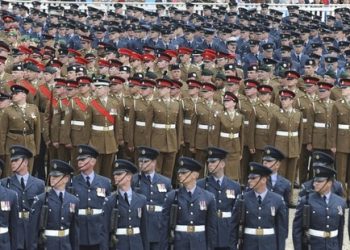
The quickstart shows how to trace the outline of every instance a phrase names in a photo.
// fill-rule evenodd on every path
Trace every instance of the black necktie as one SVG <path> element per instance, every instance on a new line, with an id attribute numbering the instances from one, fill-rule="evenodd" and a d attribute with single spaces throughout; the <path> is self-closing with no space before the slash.
<path id="1" fill-rule="evenodd" d="M 124 198 L 127 204 L 130 205 L 129 202 L 128 198 L 128 194 L 125 192 L 124 194 Z"/>
<path id="2" fill-rule="evenodd" d="M 147 178 L 150 183 L 153 182 L 151 180 L 151 176 L 149 175 L 147 175 Z"/>
<path id="3" fill-rule="evenodd" d="M 24 191 L 25 187 L 24 179 L 25 178 L 21 177 L 21 186 Z"/>
<path id="4" fill-rule="evenodd" d="M 259 194 L 258 197 L 258 202 L 260 206 L 262 203 L 262 198 Z"/>
<path id="5" fill-rule="evenodd" d="M 327 202 L 327 198 L 324 194 L 323 199 L 326 204 Z"/>
<path id="6" fill-rule="evenodd" d="M 63 193 L 61 192 L 60 191 L 59 196 L 60 202 L 63 203 Z"/>
<path id="7" fill-rule="evenodd" d="M 192 194 L 189 190 L 188 193 L 188 194 L 190 198 L 192 198 Z"/>
<path id="8" fill-rule="evenodd" d="M 220 187 L 221 185 L 220 180 L 217 180 L 217 183 Z"/>
<path id="9" fill-rule="evenodd" d="M 86 178 L 86 183 L 89 188 L 90 186 L 90 177 L 88 175 Z"/>

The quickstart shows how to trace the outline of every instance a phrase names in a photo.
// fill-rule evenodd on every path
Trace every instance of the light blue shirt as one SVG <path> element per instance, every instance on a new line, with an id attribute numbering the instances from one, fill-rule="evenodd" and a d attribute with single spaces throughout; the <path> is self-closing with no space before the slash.
<path id="1" fill-rule="evenodd" d="M 328 193 L 322 196 L 323 198 L 325 195 L 326 199 L 325 200 L 327 204 L 329 203 L 329 199 L 330 199 L 331 192 Z"/>
<path id="2" fill-rule="evenodd" d="M 258 199 L 259 194 L 261 196 L 261 200 L 263 201 L 266 195 L 268 190 L 266 189 L 264 192 L 260 193 L 254 191 L 257 199 Z"/>
<path id="3" fill-rule="evenodd" d="M 132 189 L 130 188 L 129 190 L 125 192 L 125 191 L 120 190 L 119 192 L 123 198 L 124 200 L 124 195 L 126 192 L 128 196 L 128 200 L 129 204 L 131 204 L 132 196 Z"/>
<path id="4" fill-rule="evenodd" d="M 152 183 L 155 173 L 155 171 L 154 171 L 151 173 L 145 174 L 146 178 L 149 178 L 146 176 L 150 176 L 150 179 Z"/>
<path id="5" fill-rule="evenodd" d="M 65 195 L 65 190 L 63 190 L 61 191 L 54 188 L 53 189 L 58 197 L 59 197 L 59 193 L 63 193 L 62 194 L 63 199 Z"/>
<path id="6" fill-rule="evenodd" d="M 88 175 L 86 175 L 82 173 L 81 174 L 86 182 L 86 179 L 87 181 L 86 177 L 89 176 L 89 180 L 90 184 L 91 184 L 95 176 L 94 170 L 93 172 Z"/>
<path id="7" fill-rule="evenodd" d="M 23 176 L 24 182 L 24 184 L 27 185 L 27 182 L 29 177 L 29 173 L 26 174 L 22 176 L 17 174 L 16 172 L 17 181 L 18 179 L 19 183 L 21 183 L 21 179 Z"/>
<path id="8" fill-rule="evenodd" d="M 196 186 L 193 186 L 195 187 L 190 190 L 188 190 L 186 189 L 187 192 L 191 192 L 192 196 L 196 188 Z"/>
<path id="9" fill-rule="evenodd" d="M 272 175 L 271 173 L 271 182 L 272 186 L 276 186 L 275 185 L 277 181 L 277 173 L 273 173 Z"/>
<path id="10" fill-rule="evenodd" d="M 221 186 L 222 185 L 223 179 L 224 176 L 221 177 L 219 178 L 214 177 L 214 180 L 219 183 L 218 184 Z M 219 181 L 219 182 L 218 181 Z"/>

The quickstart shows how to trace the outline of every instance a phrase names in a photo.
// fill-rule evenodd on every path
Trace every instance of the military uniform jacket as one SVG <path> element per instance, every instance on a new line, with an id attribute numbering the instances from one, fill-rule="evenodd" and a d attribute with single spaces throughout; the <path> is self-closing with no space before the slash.
<path id="1" fill-rule="evenodd" d="M 118 242 L 115 250 L 123 249 L 128 250 L 149 250 L 148 229 L 147 231 L 148 220 L 146 204 L 146 197 L 142 195 L 132 191 L 132 197 L 130 207 L 119 193 L 114 192 L 110 196 L 106 198 L 103 208 L 104 216 L 104 224 L 102 232 L 102 246 L 99 246 L 101 250 L 109 250 L 110 234 L 110 227 L 112 210 L 117 206 L 119 210 L 118 223 L 117 228 L 133 228 L 138 227 L 140 231 L 140 234 L 126 235 L 117 235 Z"/>
<path id="2" fill-rule="evenodd" d="M 37 106 L 31 104 L 27 104 L 23 111 L 16 105 L 12 105 L 6 108 L 0 122 L 0 154 L 2 155 L 9 154 L 9 150 L 11 146 L 15 144 L 22 145 L 32 151 L 33 155 L 38 155 L 40 147 L 41 132 L 40 117 L 39 112 Z"/>
<path id="3" fill-rule="evenodd" d="M 34 197 L 44 192 L 45 190 L 45 185 L 44 181 L 33 176 L 29 175 L 27 183 L 23 191 L 22 187 L 15 174 L 13 176 L 5 178 L 1 180 L 1 185 L 10 189 L 16 192 L 18 197 L 18 208 L 19 212 L 29 212 L 34 201 Z M 17 247 L 20 249 L 25 249 L 25 239 L 29 234 L 28 230 L 29 222 L 28 218 L 18 218 L 17 236 Z"/>
<path id="4" fill-rule="evenodd" d="M 15 192 L 0 185 L 0 228 L 8 228 L 8 233 L 0 234 L 0 250 L 17 250 L 18 246 L 18 236 L 17 232 L 18 228 L 18 200 L 17 196 Z"/>
<path id="5" fill-rule="evenodd" d="M 159 242 L 160 240 L 162 218 L 161 215 L 162 215 L 161 211 L 155 211 L 155 206 L 163 207 L 165 199 L 167 193 L 172 190 L 171 184 L 171 180 L 168 178 L 159 174 L 155 173 L 151 184 L 144 174 L 140 174 L 134 175 L 133 180 L 133 190 L 143 195 L 147 198 L 147 202 L 148 226 L 147 224 L 148 236 L 149 242 Z"/>
<path id="6" fill-rule="evenodd" d="M 269 190 L 278 194 L 282 196 L 287 205 L 289 204 L 290 199 L 291 187 L 291 182 L 282 176 L 277 174 L 277 178 L 276 182 L 274 186 L 272 186 L 271 180 L 269 180 L 267 186 Z"/>
<path id="7" fill-rule="evenodd" d="M 198 186 L 214 194 L 216 200 L 217 216 L 218 216 L 217 223 L 217 239 L 215 245 L 217 247 L 233 247 L 234 237 L 232 230 L 233 226 L 233 220 L 232 211 L 237 197 L 240 193 L 240 185 L 236 182 L 231 180 L 225 176 L 222 181 L 221 186 L 216 182 L 213 176 L 209 176 L 200 180 L 197 183 Z M 221 217 L 222 212 L 231 213 L 231 217 L 225 218 Z"/>
<path id="8" fill-rule="evenodd" d="M 136 147 L 139 146 L 147 146 L 149 147 L 151 142 L 150 142 L 152 126 L 151 113 L 153 112 L 152 110 L 151 101 L 153 100 L 146 100 L 143 98 L 138 99 L 134 100 L 134 132 L 130 131 L 130 134 L 133 134 L 133 141 L 130 141 L 129 144 Z"/>
<path id="9" fill-rule="evenodd" d="M 108 97 L 106 106 L 104 106 L 99 99 L 93 99 L 98 103 L 106 109 L 110 115 L 114 117 L 114 123 L 112 123 L 102 114 L 92 106 L 90 101 L 91 111 L 91 120 L 92 128 L 90 136 L 89 144 L 95 148 L 100 154 L 110 154 L 118 152 L 118 142 L 123 141 L 123 134 L 122 130 L 123 128 L 121 118 L 120 116 L 121 112 L 119 104 L 114 98 Z M 101 131 L 102 127 L 106 128 L 106 130 L 112 127 L 113 126 L 112 130 L 105 131 Z M 93 129 L 96 125 L 100 129 L 98 130 Z"/>
<path id="10" fill-rule="evenodd" d="M 54 142 L 58 142 L 59 140 L 60 124 L 61 119 L 61 115 L 58 111 L 58 99 L 54 98 L 53 97 L 52 101 L 47 102 L 43 120 L 43 127 L 42 131 L 43 133 L 43 138 L 45 142 L 51 141 Z"/>
<path id="11" fill-rule="evenodd" d="M 223 110 L 223 106 L 215 102 L 212 103 L 211 107 L 205 102 L 207 101 L 203 101 L 198 103 L 195 107 L 196 116 L 195 117 L 195 123 L 196 125 L 194 145 L 191 145 L 191 148 L 194 148 L 202 150 L 206 150 L 210 146 L 214 146 L 218 145 L 218 141 L 219 121 L 218 116 Z"/>
<path id="12" fill-rule="evenodd" d="M 174 190 L 168 193 L 164 206 L 162 215 L 163 221 L 163 228 L 162 232 L 161 245 L 160 249 L 168 249 L 168 235 L 171 205 L 174 203 L 176 192 L 177 194 L 178 202 L 177 225 L 205 225 L 205 231 L 203 232 L 192 233 L 175 231 L 174 246 L 174 250 L 193 249 L 213 249 L 215 245 L 217 237 L 217 220 L 215 199 L 213 194 L 197 186 L 194 191 L 191 198 L 184 187 L 177 190 Z"/>
<path id="13" fill-rule="evenodd" d="M 162 152 L 177 152 L 183 140 L 183 112 L 179 102 L 172 99 L 171 98 L 169 103 L 168 103 L 161 99 L 151 101 L 152 108 L 152 112 L 151 116 L 152 120 L 151 139 L 151 147 L 159 149 Z M 157 127 L 161 126 L 165 128 Z"/>
<path id="14" fill-rule="evenodd" d="M 243 150 L 244 138 L 244 121 L 242 115 L 236 111 L 231 115 L 226 111 L 221 113 L 220 113 L 218 118 L 220 122 L 217 136 L 219 139 L 218 146 L 223 149 L 230 153 L 236 153 L 242 155 Z"/>
<path id="15" fill-rule="evenodd" d="M 111 189 L 111 183 L 109 179 L 105 177 L 95 174 L 94 178 L 92 181 L 89 188 L 84 177 L 80 174 L 74 177 L 72 181 L 72 185 L 74 194 L 79 200 L 79 211 L 84 212 L 88 212 L 87 209 L 91 209 L 102 210 L 103 204 L 106 197 L 110 195 Z M 99 234 L 102 230 L 103 224 L 103 216 L 102 211 L 98 214 L 78 215 L 78 219 L 80 230 L 80 238 L 79 245 L 96 245 L 100 244 L 102 239 Z"/>
<path id="16" fill-rule="evenodd" d="M 52 188 L 47 195 L 47 202 L 49 209 L 46 230 L 62 230 L 69 229 L 69 235 L 62 237 L 53 237 L 47 236 L 46 245 L 46 249 L 59 250 L 75 250 L 79 249 L 79 235 L 78 214 L 79 200 L 74 195 L 70 194 L 66 191 L 64 195 L 62 205 L 58 196 Z M 46 193 L 43 193 L 36 197 L 31 210 L 29 221 L 29 250 L 37 250 L 40 229 L 39 225 L 42 207 L 45 203 Z"/>
<path id="17" fill-rule="evenodd" d="M 133 133 L 132 133 L 134 129 L 134 101 L 139 98 L 129 95 L 128 96 L 124 96 L 121 100 L 122 104 L 121 111 L 122 112 L 120 116 L 123 121 L 123 138 L 125 143 L 129 143 L 133 141 Z"/>
<path id="18" fill-rule="evenodd" d="M 314 190 L 313 183 L 313 179 L 307 181 L 301 185 L 301 189 L 299 193 L 299 197 L 302 197 L 306 195 L 308 191 L 309 192 L 313 192 Z M 334 180 L 331 188 L 331 192 L 341 197 L 344 197 L 345 192 L 341 182 Z"/>
<path id="19" fill-rule="evenodd" d="M 255 148 L 261 150 L 263 150 L 266 145 L 271 145 L 274 143 L 273 140 L 274 136 L 271 134 L 270 125 L 270 124 L 273 119 L 274 114 L 279 111 L 279 110 L 278 106 L 272 103 L 268 106 L 260 102 L 255 107 L 255 133 L 254 137 L 255 141 Z"/>
<path id="20" fill-rule="evenodd" d="M 335 147 L 337 150 L 337 152 L 346 153 L 350 153 L 350 128 L 349 130 L 350 124 L 350 105 L 343 99 L 342 99 L 335 102 L 332 108 L 331 129 L 331 147 Z"/>
<path id="21" fill-rule="evenodd" d="M 331 119 L 332 115 L 331 113 L 334 102 L 333 100 L 329 100 L 328 104 L 320 100 L 316 100 L 314 104 L 313 130 L 312 139 L 312 144 L 313 148 L 318 149 L 324 149 L 322 150 L 328 149 L 328 151 L 331 147 Z"/>
<path id="22" fill-rule="evenodd" d="M 255 148 L 254 142 L 255 144 L 254 133 L 251 132 L 254 131 L 255 127 L 255 113 L 254 108 L 253 106 L 245 96 L 241 95 L 239 95 L 238 111 L 243 115 L 244 119 L 244 123 L 245 129 L 244 128 L 245 133 L 243 139 L 244 137 L 244 146 L 248 146 L 250 150 L 251 149 Z"/>
<path id="23" fill-rule="evenodd" d="M 302 143 L 305 144 L 310 144 L 312 141 L 312 134 L 313 124 L 312 119 L 314 111 L 313 105 L 313 101 L 305 94 L 299 94 L 301 95 L 297 98 L 296 98 L 294 107 L 299 110 L 302 114 L 303 118 L 302 117 L 303 127 L 303 132 Z"/>
<path id="24" fill-rule="evenodd" d="M 301 112 L 297 111 L 298 110 L 293 109 L 289 115 L 286 111 L 281 109 L 279 112 L 275 113 L 273 120 L 271 123 L 271 132 L 274 137 L 274 145 L 288 158 L 292 158 L 299 157 L 303 135 L 303 129 L 302 116 Z M 282 131 L 283 135 L 280 134 Z"/>
<path id="25" fill-rule="evenodd" d="M 71 99 L 68 109 L 64 118 L 64 125 L 66 137 L 64 140 L 66 144 L 71 144 L 74 146 L 81 144 L 88 144 L 90 136 L 91 130 L 91 106 L 80 97 L 76 96 Z"/>
<path id="26" fill-rule="evenodd" d="M 181 101 L 182 106 L 183 110 L 183 133 L 184 141 L 185 143 L 189 143 L 190 145 L 194 145 L 196 127 L 195 118 L 195 105 L 200 101 L 199 96 L 197 99 L 193 99 L 189 97 L 187 98 L 183 98 Z"/>
<path id="27" fill-rule="evenodd" d="M 274 192 L 268 191 L 260 206 L 259 206 L 257 198 L 254 191 L 251 190 L 245 193 L 244 201 L 245 207 L 245 221 L 244 228 L 274 228 L 274 234 L 270 235 L 260 236 L 256 235 L 244 234 L 243 245 L 243 249 L 276 250 L 281 250 L 285 249 L 285 240 L 287 236 L 288 222 L 287 209 L 282 197 Z M 233 211 L 234 219 L 233 217 L 234 224 L 233 228 L 235 237 L 235 241 L 233 247 L 237 245 L 238 237 L 237 239 L 238 234 L 239 220 L 238 207 L 235 206 Z"/>
<path id="28" fill-rule="evenodd" d="M 331 231 L 338 230 L 338 233 L 337 237 L 327 238 L 318 237 L 310 235 L 310 241 L 311 249 L 329 250 L 342 249 L 343 239 L 344 223 L 346 203 L 342 198 L 332 193 L 327 204 L 319 193 L 314 192 L 309 195 L 308 204 L 311 206 L 310 211 L 310 229 L 322 231 Z M 293 223 L 293 244 L 295 250 L 302 250 L 303 230 L 302 220 L 303 214 L 303 207 L 306 202 L 306 197 L 304 196 L 297 205 L 295 217 Z"/>

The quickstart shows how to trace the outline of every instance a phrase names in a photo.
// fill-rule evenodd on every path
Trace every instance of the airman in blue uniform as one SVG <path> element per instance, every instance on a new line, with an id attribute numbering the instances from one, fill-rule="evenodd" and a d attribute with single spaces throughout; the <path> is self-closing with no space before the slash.
<path id="1" fill-rule="evenodd" d="M 178 161 L 179 165 L 177 171 L 178 181 L 182 184 L 181 188 L 169 192 L 166 199 L 163 210 L 163 225 L 161 245 L 161 249 L 168 249 L 169 243 L 169 234 L 173 245 L 173 250 L 194 249 L 213 249 L 215 245 L 217 237 L 217 214 L 215 198 L 213 194 L 199 187 L 196 183 L 202 167 L 200 163 L 193 159 L 188 157 L 180 157 Z"/>
<path id="2" fill-rule="evenodd" d="M 132 250 L 149 250 L 148 232 L 147 227 L 148 223 L 147 204 L 147 200 L 145 196 L 137 193 L 132 190 L 131 186 L 133 175 L 137 173 L 137 169 L 135 165 L 128 160 L 115 160 L 113 172 L 114 182 L 117 187 L 117 191 L 116 191 L 106 198 L 103 208 L 104 218 L 104 224 L 102 232 L 102 236 L 103 238 L 101 250 L 115 249 Z"/>
<path id="3" fill-rule="evenodd" d="M 157 161 L 157 156 L 159 155 L 159 151 L 155 149 L 149 147 L 139 146 L 138 149 L 138 159 L 140 172 L 133 176 L 133 190 L 138 193 L 143 194 L 147 199 L 147 206 L 148 222 L 147 229 L 149 233 L 148 236 L 150 245 L 149 249 L 154 250 L 160 249 L 160 235 L 162 230 L 161 225 L 162 218 L 161 218 L 164 201 L 167 193 L 172 190 L 171 181 L 170 179 L 166 177 L 155 172 Z"/>
<path id="4" fill-rule="evenodd" d="M 1 180 L 1 185 L 10 189 L 16 192 L 18 197 L 18 207 L 19 211 L 18 215 L 17 242 L 17 249 L 27 249 L 29 245 L 26 236 L 30 233 L 28 232 L 29 220 L 29 212 L 34 200 L 34 197 L 45 192 L 45 185 L 44 181 L 30 175 L 28 168 L 28 160 L 33 157 L 32 152 L 28 149 L 22 146 L 18 145 L 13 145 L 10 149 L 10 165 L 11 169 L 14 175 L 8 177 Z"/>
<path id="5" fill-rule="evenodd" d="M 18 233 L 17 235 L 18 227 L 18 201 L 16 192 L 7 188 L 0 184 L 0 244 L 0 250 L 17 250 L 18 240 Z M 4 168 L 4 162 L 0 159 L 0 168 L 2 172 Z"/>
<path id="6" fill-rule="evenodd" d="M 272 174 L 271 174 L 267 184 L 268 189 L 273 192 L 277 193 L 283 197 L 286 204 L 289 205 L 290 201 L 291 185 L 290 181 L 278 174 L 278 170 L 280 166 L 281 161 L 285 158 L 282 152 L 278 149 L 270 145 L 266 145 L 264 149 L 264 155 L 262 160 L 262 164 L 272 170 Z"/>
<path id="7" fill-rule="evenodd" d="M 26 249 L 35 250 L 39 249 L 62 250 L 79 250 L 79 237 L 78 214 L 79 200 L 73 195 L 66 191 L 66 186 L 70 180 L 70 176 L 74 171 L 72 167 L 67 163 L 63 161 L 54 159 L 50 163 L 51 170 L 49 174 L 49 178 L 51 189 L 48 191 L 36 197 L 32 206 L 29 218 L 29 247 Z"/>
<path id="8" fill-rule="evenodd" d="M 293 223 L 293 242 L 295 250 L 300 250 L 306 247 L 313 249 L 328 250 L 342 249 L 346 202 L 340 197 L 332 192 L 332 187 L 336 172 L 333 167 L 333 163 L 334 161 L 332 157 L 322 152 L 315 151 L 312 156 L 313 158 L 314 179 L 313 181 L 314 191 L 302 197 L 297 205 L 295 217 Z M 305 221 L 310 221 L 306 226 Z M 304 221 L 303 218 L 309 218 Z M 309 209 L 305 209 L 305 207 L 309 207 Z"/>
<path id="9" fill-rule="evenodd" d="M 271 191 L 269 191 L 267 186 L 268 178 L 273 171 L 259 163 L 253 162 L 249 162 L 249 168 L 250 172 L 248 176 L 248 186 L 251 189 L 244 194 L 244 198 L 240 197 L 238 198 L 243 201 L 244 206 L 238 205 L 243 203 L 236 201 L 233 213 L 234 217 L 233 219 L 234 223 L 233 228 L 235 239 L 233 246 L 236 248 L 248 250 L 276 250 L 285 249 L 285 241 L 287 237 L 288 222 L 287 209 L 282 196 Z"/>
<path id="10" fill-rule="evenodd" d="M 233 219 L 232 212 L 236 198 L 240 193 L 240 185 L 223 174 L 226 166 L 225 161 L 228 152 L 220 148 L 214 147 L 208 147 L 208 170 L 210 175 L 198 181 L 197 185 L 202 188 L 205 189 L 214 194 L 216 200 L 217 214 L 217 238 L 214 249 L 219 250 L 228 250 L 233 248 L 233 235 L 232 231 L 233 225 Z"/>
<path id="11" fill-rule="evenodd" d="M 93 171 L 96 164 L 96 159 L 99 155 L 95 148 L 88 145 L 78 145 L 77 149 L 78 151 L 77 163 L 80 174 L 74 177 L 72 181 L 73 193 L 79 200 L 78 220 L 80 229 L 80 250 L 99 250 L 102 238 L 97 232 L 102 232 L 103 218 L 102 207 L 106 197 L 110 195 L 111 191 L 111 181 L 107 178 L 97 174 Z"/>

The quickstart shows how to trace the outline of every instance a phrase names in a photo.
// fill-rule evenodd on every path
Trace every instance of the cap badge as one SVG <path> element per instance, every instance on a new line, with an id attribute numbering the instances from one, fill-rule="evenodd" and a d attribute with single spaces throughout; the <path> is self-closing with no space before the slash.
<path id="1" fill-rule="evenodd" d="M 83 152 L 82 148 L 79 148 L 79 153 L 82 153 Z"/>
<path id="2" fill-rule="evenodd" d="M 53 166 L 54 169 L 57 169 L 57 165 L 56 162 Z"/>
<path id="3" fill-rule="evenodd" d="M 115 167 L 118 167 L 120 165 L 117 163 L 115 163 Z"/>
<path id="4" fill-rule="evenodd" d="M 11 152 L 13 155 L 15 153 L 15 149 L 12 149 Z"/>
<path id="5" fill-rule="evenodd" d="M 250 168 L 250 171 L 253 171 L 254 169 L 254 167 L 252 165 Z"/>
<path id="6" fill-rule="evenodd" d="M 210 150 L 209 152 L 208 150 L 208 154 L 211 155 L 214 153 Z"/>
<path id="7" fill-rule="evenodd" d="M 315 157 L 317 160 L 321 158 L 319 157 L 321 156 L 317 155 Z"/>
<path id="8" fill-rule="evenodd" d="M 180 166 L 183 166 L 184 164 L 184 162 L 182 161 L 180 161 Z"/>
<path id="9" fill-rule="evenodd" d="M 320 174 L 320 169 L 316 169 L 316 174 Z"/>
<path id="10" fill-rule="evenodd" d="M 270 149 L 266 150 L 266 154 L 270 154 L 272 152 L 269 150 Z"/>
<path id="11" fill-rule="evenodd" d="M 141 152 L 142 155 L 145 155 L 146 154 L 146 150 L 143 149 Z"/>

